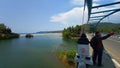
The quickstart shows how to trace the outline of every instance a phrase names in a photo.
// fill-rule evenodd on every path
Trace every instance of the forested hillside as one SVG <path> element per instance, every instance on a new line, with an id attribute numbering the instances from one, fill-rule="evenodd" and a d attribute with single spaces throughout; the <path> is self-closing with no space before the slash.
<path id="1" fill-rule="evenodd" d="M 86 31 L 91 32 L 94 30 L 97 30 L 105 33 L 108 32 L 115 31 L 113 32 L 120 33 L 120 23 L 111 23 L 103 22 L 99 24 L 97 28 L 98 29 L 94 29 L 94 27 L 96 24 L 97 23 L 89 24 L 88 23 L 87 27 L 88 30 Z"/>

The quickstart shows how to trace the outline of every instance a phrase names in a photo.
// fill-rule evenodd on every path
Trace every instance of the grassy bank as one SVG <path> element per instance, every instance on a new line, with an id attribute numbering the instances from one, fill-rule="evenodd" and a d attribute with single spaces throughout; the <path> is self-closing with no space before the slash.
<path id="1" fill-rule="evenodd" d="M 68 68 L 72 68 L 70 67 L 75 68 L 76 64 L 74 60 L 74 58 L 76 54 L 76 50 L 68 50 L 66 51 L 58 51 L 57 50 L 56 55 L 61 62 Z"/>

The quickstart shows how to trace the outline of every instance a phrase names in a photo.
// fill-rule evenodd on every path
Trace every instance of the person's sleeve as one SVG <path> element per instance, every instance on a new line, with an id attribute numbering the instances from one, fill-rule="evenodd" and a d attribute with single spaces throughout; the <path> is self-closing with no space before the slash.
<path id="1" fill-rule="evenodd" d="M 93 37 L 90 42 L 90 46 L 94 49 L 95 49 L 95 41 Z"/>
<path id="2" fill-rule="evenodd" d="M 112 32 L 108 34 L 107 35 L 102 37 L 102 40 L 104 40 L 113 35 L 114 35 L 114 32 Z"/>

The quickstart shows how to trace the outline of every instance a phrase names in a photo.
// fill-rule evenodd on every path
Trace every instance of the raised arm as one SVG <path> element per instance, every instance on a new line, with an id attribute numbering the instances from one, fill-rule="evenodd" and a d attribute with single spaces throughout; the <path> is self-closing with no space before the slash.
<path id="1" fill-rule="evenodd" d="M 114 32 L 112 32 L 100 38 L 103 40 L 104 40 L 113 35 L 114 35 Z"/>

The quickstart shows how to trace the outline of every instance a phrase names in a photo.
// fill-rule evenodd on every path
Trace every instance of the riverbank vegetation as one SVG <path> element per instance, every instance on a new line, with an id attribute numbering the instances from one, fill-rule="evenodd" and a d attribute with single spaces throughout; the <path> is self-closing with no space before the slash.
<path id="1" fill-rule="evenodd" d="M 75 63 L 74 58 L 76 54 L 76 50 L 69 50 L 65 51 L 58 51 L 56 52 L 56 56 L 57 56 L 60 61 L 61 59 L 61 62 L 65 64 L 65 66 L 69 67 L 68 68 L 72 67 L 75 68 L 76 64 L 76 61 Z"/>
<path id="2" fill-rule="evenodd" d="M 63 38 L 71 39 L 72 38 L 79 37 L 80 36 L 81 26 L 77 25 L 74 27 L 73 26 L 71 27 L 65 28 L 62 33 Z"/>
<path id="3" fill-rule="evenodd" d="M 0 40 L 7 39 L 18 38 L 19 36 L 19 34 L 15 33 L 13 33 L 11 29 L 7 27 L 3 24 L 0 24 Z"/>

